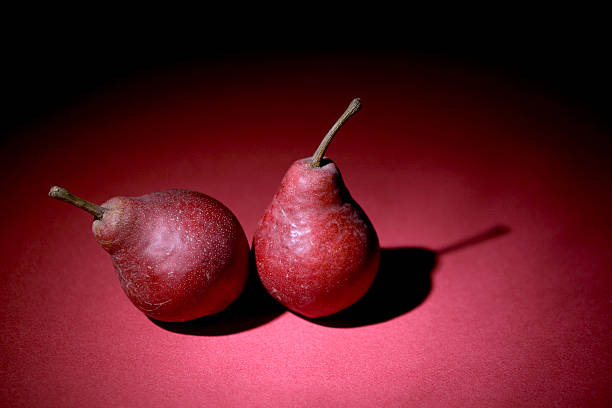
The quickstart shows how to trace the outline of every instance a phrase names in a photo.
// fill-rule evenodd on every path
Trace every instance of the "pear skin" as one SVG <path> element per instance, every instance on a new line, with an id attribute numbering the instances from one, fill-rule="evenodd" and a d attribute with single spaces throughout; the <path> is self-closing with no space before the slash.
<path id="1" fill-rule="evenodd" d="M 355 303 L 368 291 L 377 273 L 380 257 L 379 240 L 373 225 L 365 213 L 351 196 L 335 163 L 323 156 L 331 139 L 343 123 L 361 107 L 359 99 L 355 99 L 344 114 L 326 136 L 313 157 L 299 160 L 293 163 L 282 180 L 279 188 L 259 223 L 253 241 L 253 247 L 258 275 L 268 292 L 289 309 L 310 318 L 322 317 L 336 313 Z"/>
<path id="2" fill-rule="evenodd" d="M 337 166 L 330 160 L 317 169 L 309 168 L 309 158 L 294 162 L 282 180 L 280 187 L 260 222 L 254 238 L 254 249 L 257 269 L 260 279 L 270 294 L 289 309 L 311 318 L 326 316 L 344 309 L 359 300 L 368 290 L 376 275 L 380 257 L 378 237 L 369 219 L 347 190 Z"/>
<path id="3" fill-rule="evenodd" d="M 73 196 L 64 189 L 52 187 L 50 196 L 78 205 L 86 202 L 95 218 L 91 227 L 95 238 L 110 255 L 123 291 L 135 306 L 145 314 L 155 319 L 173 322 L 190 320 L 222 311 L 239 296 L 246 282 L 249 271 L 249 247 L 245 233 L 233 213 L 219 201 L 202 193 L 186 190 L 168 190 L 137 197 L 114 197 L 99 206 Z"/>

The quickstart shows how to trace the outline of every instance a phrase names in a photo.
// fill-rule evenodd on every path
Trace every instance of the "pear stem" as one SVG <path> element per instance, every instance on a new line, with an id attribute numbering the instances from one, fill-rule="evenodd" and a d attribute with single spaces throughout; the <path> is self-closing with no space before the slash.
<path id="1" fill-rule="evenodd" d="M 64 201 L 84 210 L 92 214 L 97 219 L 101 219 L 103 215 L 106 210 L 106 208 L 100 206 L 76 196 L 70 193 L 65 189 L 57 186 L 53 186 L 50 190 L 48 194 L 51 197 L 58 200 Z"/>
<path id="2" fill-rule="evenodd" d="M 320 167 L 321 160 L 324 156 L 326 151 L 334 136 L 345 122 L 353 115 L 361 109 L 361 102 L 359 98 L 354 98 L 351 102 L 346 110 L 324 137 L 311 159 L 309 166 L 311 168 L 315 168 Z"/>

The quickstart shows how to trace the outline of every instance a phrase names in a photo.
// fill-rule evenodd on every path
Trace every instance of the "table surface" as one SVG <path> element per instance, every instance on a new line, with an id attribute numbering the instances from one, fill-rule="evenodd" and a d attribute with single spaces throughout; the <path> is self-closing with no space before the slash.
<path id="1" fill-rule="evenodd" d="M 612 194 L 607 133 L 584 106 L 572 104 L 515 78 L 469 66 L 384 58 L 292 59 L 208 62 L 146 73 L 100 88 L 71 105 L 15 131 L 3 144 L 2 189 L 0 208 L 2 274 L 1 381 L 0 406 L 157 406 L 368 406 L 606 406 L 612 402 L 610 325 L 612 270 L 610 238 Z M 343 127 L 327 152 L 341 169 L 348 188 L 372 220 L 381 240 L 381 268 L 371 291 L 354 307 L 326 319 L 310 321 L 283 309 L 253 281 L 230 308 L 217 315 L 182 324 L 157 324 L 135 309 L 121 291 L 110 260 L 91 235 L 91 216 L 45 195 L 55 183 L 98 204 L 115 195 L 135 196 L 170 188 L 185 188 L 203 192 L 225 203 L 237 216 L 250 239 L 286 168 L 295 160 L 312 154 L 325 133 L 355 95 L 361 97 L 364 108 Z"/>

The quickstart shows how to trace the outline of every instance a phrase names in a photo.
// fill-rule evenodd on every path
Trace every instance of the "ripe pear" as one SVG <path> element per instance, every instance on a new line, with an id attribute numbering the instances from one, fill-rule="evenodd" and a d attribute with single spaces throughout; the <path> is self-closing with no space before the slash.
<path id="1" fill-rule="evenodd" d="M 122 289 L 135 306 L 148 316 L 158 320 L 173 322 L 184 321 L 216 313 L 224 309 L 238 297 L 246 282 L 249 271 L 249 246 L 245 233 L 233 213 L 219 201 L 202 193 L 186 190 L 167 190 L 137 197 L 114 197 L 99 206 L 75 196 L 61 187 L 52 187 L 49 193 L 51 197 L 68 202 L 93 214 L 94 218 L 92 229 L 95 239 L 110 255 Z"/>
<path id="2" fill-rule="evenodd" d="M 262 282 L 269 293 L 289 309 L 310 318 L 315 318 L 330 315 L 348 307 L 360 299 L 370 287 L 377 273 L 380 257 L 379 241 L 373 225 L 365 213 L 351 196 L 335 163 L 324 156 L 327 147 L 338 130 L 362 105 L 357 97 L 329 131 L 312 157 L 298 160 L 291 165 L 257 227 L 253 243 L 257 271 Z"/>

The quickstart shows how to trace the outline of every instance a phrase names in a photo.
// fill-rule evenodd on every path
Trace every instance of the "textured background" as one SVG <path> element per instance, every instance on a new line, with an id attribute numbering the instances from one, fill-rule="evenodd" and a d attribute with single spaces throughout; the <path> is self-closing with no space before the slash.
<path id="1" fill-rule="evenodd" d="M 537 20 L 528 32 L 512 23 L 492 33 L 496 24 L 471 32 L 433 29 L 414 35 L 403 30 L 360 32 L 361 45 L 334 32 L 279 41 L 285 30 L 205 30 L 168 37 L 163 26 L 150 35 L 140 31 L 119 32 L 96 26 L 90 31 L 51 25 L 17 35 L 18 41 L 8 41 L 3 79 L 5 107 L 2 125 L 1 277 L 0 405 L 15 406 L 605 406 L 612 402 L 610 322 L 612 256 L 609 250 L 612 201 L 610 151 L 609 80 L 601 51 L 604 40 L 596 25 L 541 27 Z M 250 239 L 285 170 L 295 159 L 310 156 L 327 130 L 354 96 L 362 97 L 364 109 L 344 126 L 327 152 L 342 170 L 347 186 L 375 224 L 383 250 L 381 269 L 372 290 L 353 308 L 325 320 L 309 321 L 284 310 L 253 282 L 235 304 L 219 315 L 183 324 L 155 324 L 134 308 L 121 291 L 109 258 L 90 235 L 91 216 L 45 196 L 54 183 L 99 204 L 114 195 L 138 195 L 169 188 L 189 188 L 207 193 L 233 209 Z"/>

